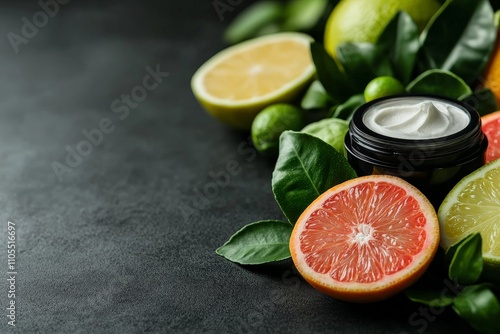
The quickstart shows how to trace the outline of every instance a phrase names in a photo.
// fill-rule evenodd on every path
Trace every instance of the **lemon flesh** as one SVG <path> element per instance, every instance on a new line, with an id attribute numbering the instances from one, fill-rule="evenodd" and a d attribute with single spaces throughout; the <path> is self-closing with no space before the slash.
<path id="1" fill-rule="evenodd" d="M 193 93 L 200 103 L 212 116 L 229 125 L 241 129 L 250 129 L 253 120 L 258 113 L 267 106 L 279 102 L 291 102 L 298 96 L 312 79 L 315 72 L 309 49 L 312 38 L 306 34 L 296 33 L 281 33 L 258 38 L 238 44 L 220 52 L 207 61 L 194 75 L 191 82 Z"/>

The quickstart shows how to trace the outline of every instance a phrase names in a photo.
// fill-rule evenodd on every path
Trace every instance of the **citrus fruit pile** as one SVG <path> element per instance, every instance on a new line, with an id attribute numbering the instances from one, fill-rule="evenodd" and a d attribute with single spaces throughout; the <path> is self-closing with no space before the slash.
<path id="1" fill-rule="evenodd" d="M 424 272 L 433 258 L 439 243 L 439 226 L 435 211 L 429 201 L 421 192 L 405 181 L 397 177 L 377 175 L 357 178 L 338 185 L 325 192 L 305 210 L 295 225 L 290 241 L 290 251 L 295 265 L 303 277 L 314 287 L 325 293 L 342 300 L 358 302 L 369 302 L 385 299 L 401 291 L 416 281 Z"/>
<path id="2" fill-rule="evenodd" d="M 267 116 L 260 118 L 253 128 L 252 123 L 259 112 L 276 104 L 289 103 L 301 108 L 304 113 L 302 128 L 312 121 L 331 117 L 348 120 L 356 108 L 365 101 L 356 97 L 351 100 L 339 97 L 331 99 L 331 87 L 340 91 L 350 90 L 351 83 L 338 83 L 325 90 L 320 76 L 313 82 L 316 70 L 313 61 L 314 55 L 311 51 L 312 37 L 304 33 L 290 32 L 275 32 L 289 29 L 304 30 L 314 33 L 313 26 L 325 25 L 324 42 L 326 50 L 333 54 L 337 45 L 344 42 L 374 42 L 401 9 L 406 11 L 421 31 L 440 6 L 438 0 L 346 0 L 330 3 L 325 0 L 318 0 L 306 2 L 293 0 L 284 5 L 277 2 L 259 2 L 240 14 L 228 28 L 226 37 L 234 43 L 241 42 L 216 54 L 198 69 L 191 80 L 191 88 L 197 100 L 211 116 L 234 128 L 252 132 L 252 139 L 255 149 L 264 155 L 276 157 L 279 135 L 286 130 L 297 130 L 297 122 L 279 121 L 266 110 Z M 381 97 L 406 92 L 403 84 L 393 77 L 385 76 L 375 79 L 366 87 L 365 96 L 367 101 Z M 335 126 L 322 129 L 325 123 L 313 125 L 313 134 L 324 140 L 325 134 L 329 133 L 327 142 L 342 153 L 345 131 L 331 131 Z M 340 75 L 356 77 L 340 64 Z M 280 126 L 280 132 L 273 131 L 278 122 L 288 127 Z M 280 22 L 281 29 L 266 29 Z M 281 113 L 282 117 L 292 118 L 293 114 Z M 370 80 L 359 79 L 363 86 Z M 252 40 L 248 38 L 265 34 Z"/>
<path id="3" fill-rule="evenodd" d="M 283 20 L 283 4 L 268 2 L 253 7 L 227 31 L 232 42 L 247 40 L 217 53 L 197 70 L 191 81 L 193 93 L 202 106 L 215 118 L 234 128 L 250 131 L 255 149 L 263 155 L 282 158 L 279 173 L 287 201 L 286 207 L 279 201 L 273 185 L 275 197 L 288 222 L 269 220 L 254 223 L 236 233 L 223 247 L 231 247 L 231 254 L 219 253 L 236 263 L 259 264 L 283 259 L 288 251 L 296 267 L 306 281 L 319 290 L 338 299 L 356 302 L 379 301 L 399 293 L 417 281 L 430 265 L 439 245 L 448 249 L 473 233 L 480 232 L 486 269 L 500 273 L 500 114 L 494 100 L 500 101 L 500 43 L 494 44 L 497 29 L 493 21 L 493 10 L 489 2 L 422 0 L 341 0 L 324 19 L 324 46 L 305 33 L 284 32 L 248 39 L 265 31 L 262 27 Z M 482 127 L 489 143 L 485 158 L 488 164 L 462 179 L 447 196 L 437 214 L 432 204 L 420 191 L 402 179 L 386 175 L 373 175 L 346 180 L 357 175 L 344 157 L 344 139 L 353 113 L 362 104 L 379 98 L 406 93 L 435 94 L 465 101 L 469 98 L 480 100 Z M 303 7 L 306 2 L 290 1 L 296 19 L 306 7 L 312 18 L 300 27 L 311 27 L 320 22 L 322 8 L 329 8 L 325 1 L 315 1 L 314 6 Z M 331 172 L 341 174 L 343 165 L 353 170 L 350 176 L 325 185 L 317 180 L 329 179 L 323 169 L 315 167 L 325 161 L 325 156 L 336 157 Z M 272 244 L 273 249 L 279 248 L 279 259 L 269 252 L 258 252 L 262 239 L 280 241 Z M 283 150 L 280 141 L 288 130 L 297 137 Z M 296 212 L 292 220 L 286 213 L 287 207 Z M 476 77 L 484 73 L 485 81 L 480 86 Z M 298 219 L 299 214 L 316 197 Z M 245 255 L 245 263 L 237 257 Z"/>

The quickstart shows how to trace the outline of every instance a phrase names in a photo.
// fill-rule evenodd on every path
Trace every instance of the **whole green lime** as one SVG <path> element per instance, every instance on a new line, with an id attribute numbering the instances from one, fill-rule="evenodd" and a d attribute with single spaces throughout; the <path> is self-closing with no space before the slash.
<path id="1" fill-rule="evenodd" d="M 374 100 L 378 98 L 404 93 L 406 92 L 405 88 L 402 83 L 398 80 L 392 77 L 388 76 L 381 76 L 376 78 L 369 82 L 365 88 L 364 93 L 364 98 L 366 102 Z"/>
<path id="2" fill-rule="evenodd" d="M 412 17 L 421 32 L 435 12 L 440 8 L 440 4 L 438 0 L 341 0 L 331 13 L 326 25 L 325 30 L 324 44 L 326 49 L 331 55 L 335 55 L 336 49 L 338 45 L 344 42 L 375 42 L 385 27 L 400 9 L 407 12 Z"/>
<path id="3" fill-rule="evenodd" d="M 301 132 L 303 132 L 314 136 L 324 141 L 329 144 L 333 147 L 339 152 L 345 155 L 344 138 L 348 130 L 349 122 L 344 120 L 333 118 L 325 119 L 312 123 L 303 128 Z"/>
<path id="4" fill-rule="evenodd" d="M 251 131 L 251 135 L 254 146 L 257 150 L 259 152 L 267 156 L 277 156 L 279 149 L 279 137 L 284 131 L 289 130 L 299 131 L 304 125 L 304 117 L 302 111 L 294 106 L 289 104 L 280 103 L 269 106 L 262 110 L 255 118 L 252 124 Z"/>

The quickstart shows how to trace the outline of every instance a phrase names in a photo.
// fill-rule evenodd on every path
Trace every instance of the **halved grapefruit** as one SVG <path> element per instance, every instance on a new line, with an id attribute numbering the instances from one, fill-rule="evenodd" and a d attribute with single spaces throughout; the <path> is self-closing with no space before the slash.
<path id="1" fill-rule="evenodd" d="M 290 249 L 293 261 L 299 272 L 312 286 L 329 295 L 342 300 L 358 302 L 370 302 L 382 300 L 394 295 L 411 285 L 423 274 L 432 260 L 438 247 L 439 239 L 439 225 L 435 210 L 429 201 L 419 190 L 400 178 L 384 175 L 372 175 L 349 180 L 326 191 L 305 210 L 296 223 L 290 239 Z"/>
<path id="2" fill-rule="evenodd" d="M 481 118 L 482 124 L 482 129 L 488 139 L 488 147 L 485 154 L 486 163 L 490 162 L 499 158 L 500 158 L 500 111 L 496 111 L 496 112 L 486 115 Z"/>

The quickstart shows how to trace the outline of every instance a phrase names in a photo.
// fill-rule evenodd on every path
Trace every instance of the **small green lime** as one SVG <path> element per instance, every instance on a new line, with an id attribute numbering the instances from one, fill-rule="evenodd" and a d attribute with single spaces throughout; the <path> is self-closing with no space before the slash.
<path id="1" fill-rule="evenodd" d="M 281 103 L 269 106 L 262 110 L 255 118 L 252 124 L 251 131 L 251 135 L 254 146 L 259 152 L 267 156 L 277 156 L 279 149 L 279 137 L 284 131 L 289 130 L 299 131 L 304 126 L 304 119 L 302 111 L 292 105 Z"/>
<path id="2" fill-rule="evenodd" d="M 328 119 L 324 119 L 317 122 L 312 123 L 303 128 L 301 132 L 303 132 L 314 136 L 324 141 L 336 149 L 340 153 L 345 154 L 344 142 L 344 138 L 348 130 L 349 122 L 344 120 L 333 118 Z"/>
<path id="3" fill-rule="evenodd" d="M 374 100 L 378 98 L 384 97 L 392 95 L 401 94 L 406 92 L 405 88 L 401 82 L 394 78 L 389 76 L 381 76 L 376 78 L 369 82 L 365 88 L 364 93 L 364 97 L 366 102 Z"/>

